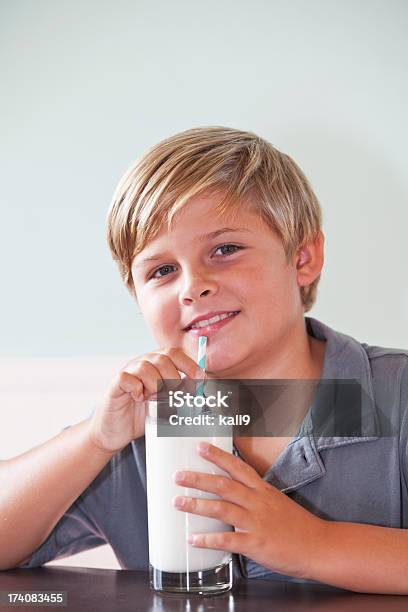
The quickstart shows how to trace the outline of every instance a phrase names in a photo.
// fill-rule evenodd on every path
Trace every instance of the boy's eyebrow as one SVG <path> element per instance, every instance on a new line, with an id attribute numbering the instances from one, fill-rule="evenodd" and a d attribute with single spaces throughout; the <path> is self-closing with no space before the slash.
<path id="1" fill-rule="evenodd" d="M 247 232 L 252 233 L 248 228 L 230 228 L 226 227 L 214 231 L 207 234 L 203 234 L 198 237 L 198 242 L 203 242 L 209 239 L 213 239 L 221 234 L 229 232 Z M 161 259 L 165 254 L 157 254 L 157 255 L 146 257 L 141 260 L 135 267 L 141 267 L 147 263 Z"/>

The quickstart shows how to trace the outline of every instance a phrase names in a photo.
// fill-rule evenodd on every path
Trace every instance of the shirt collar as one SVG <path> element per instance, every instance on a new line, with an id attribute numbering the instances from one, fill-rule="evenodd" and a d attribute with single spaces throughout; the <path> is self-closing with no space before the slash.
<path id="1" fill-rule="evenodd" d="M 377 440 L 379 436 L 378 416 L 375 409 L 373 386 L 369 361 L 366 351 L 360 343 L 350 336 L 336 331 L 312 317 L 305 317 L 305 323 L 308 334 L 318 339 L 326 341 L 325 352 L 320 384 L 314 401 L 303 421 L 297 436 L 289 444 L 273 465 L 268 469 L 263 478 L 284 492 L 292 491 L 324 475 L 326 471 L 319 452 L 324 449 Z M 361 411 L 361 433 L 357 435 L 333 436 L 333 424 L 330 420 L 333 414 L 332 404 L 335 385 L 324 384 L 323 380 L 341 381 L 345 379 L 357 381 L 361 388 L 360 400 L 354 402 L 354 409 Z M 319 421 L 318 431 L 313 434 L 313 424 L 317 417 Z M 349 402 L 346 407 L 352 412 L 353 402 Z"/>

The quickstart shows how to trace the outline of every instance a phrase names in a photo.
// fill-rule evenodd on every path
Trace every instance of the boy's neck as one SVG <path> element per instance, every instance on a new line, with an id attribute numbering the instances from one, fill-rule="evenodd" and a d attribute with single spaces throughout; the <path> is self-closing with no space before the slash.
<path id="1" fill-rule="evenodd" d="M 234 443 L 244 458 L 258 473 L 262 477 L 270 467 L 274 465 L 277 459 L 293 438 L 300 426 L 309 408 L 313 396 L 315 384 L 309 391 L 310 395 L 302 392 L 300 397 L 290 402 L 291 410 L 287 412 L 288 420 L 285 424 L 286 428 L 278 435 L 271 437 L 234 437 Z M 295 352 L 287 351 L 283 354 L 281 359 L 277 359 L 276 367 L 268 370 L 259 370 L 257 375 L 251 378 L 292 379 L 308 379 L 318 381 L 321 377 L 323 366 L 326 345 L 325 341 L 318 340 L 308 335 L 305 328 L 305 335 L 300 337 L 299 343 L 294 345 L 289 343 L 290 348 L 295 348 Z"/>
<path id="2" fill-rule="evenodd" d="M 259 371 L 266 374 L 257 376 L 255 378 L 286 379 L 320 379 L 323 367 L 326 343 L 313 337 L 309 336 L 306 331 L 293 343 L 288 342 L 286 347 L 279 355 L 274 363 L 265 364 Z"/>

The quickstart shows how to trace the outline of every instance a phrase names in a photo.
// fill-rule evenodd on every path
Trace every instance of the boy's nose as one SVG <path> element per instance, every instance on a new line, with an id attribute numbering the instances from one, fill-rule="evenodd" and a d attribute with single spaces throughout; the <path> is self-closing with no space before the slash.
<path id="1" fill-rule="evenodd" d="M 183 304 L 191 303 L 191 301 L 196 301 L 202 297 L 206 297 L 216 293 L 216 288 L 212 286 L 213 282 L 203 282 L 199 283 L 198 280 L 196 283 L 192 283 L 182 291 L 180 293 L 180 302 Z"/>

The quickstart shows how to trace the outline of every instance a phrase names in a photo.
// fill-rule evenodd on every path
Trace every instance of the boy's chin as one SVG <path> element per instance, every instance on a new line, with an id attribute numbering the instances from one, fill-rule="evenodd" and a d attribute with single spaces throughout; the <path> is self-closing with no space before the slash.
<path id="1" fill-rule="evenodd" d="M 211 347 L 211 338 L 210 342 L 207 346 L 207 350 L 205 370 L 208 378 L 220 378 L 224 377 L 226 378 L 237 371 L 240 363 L 241 359 L 237 353 L 237 346 L 234 350 L 230 347 L 223 347 L 220 345 Z M 195 362 L 197 359 L 197 354 L 191 352 L 191 346 L 188 349 L 188 354 Z"/>
<path id="2" fill-rule="evenodd" d="M 235 358 L 231 358 L 231 354 L 227 357 L 212 355 L 207 356 L 205 371 L 206 370 L 207 378 L 227 378 L 234 373 L 238 365 L 238 361 L 235 356 Z"/>

